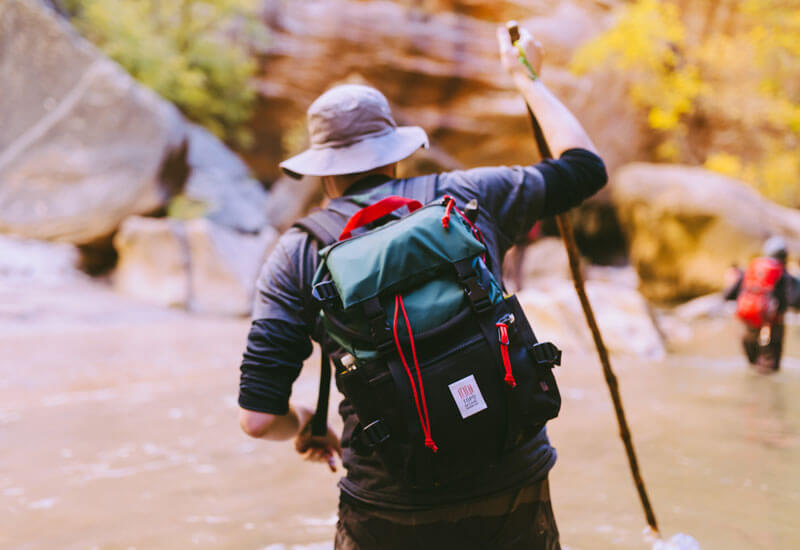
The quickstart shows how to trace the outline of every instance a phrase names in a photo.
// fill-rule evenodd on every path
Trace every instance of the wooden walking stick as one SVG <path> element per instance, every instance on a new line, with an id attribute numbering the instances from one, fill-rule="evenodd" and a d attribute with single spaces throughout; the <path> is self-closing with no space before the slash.
<path id="1" fill-rule="evenodd" d="M 571 222 L 566 212 L 556 217 L 559 230 L 563 239 L 569 260 L 569 264 L 575 288 L 592 335 L 603 369 L 605 377 L 614 406 L 621 436 L 624 444 L 631 472 L 649 525 L 655 533 L 659 534 L 657 523 L 639 468 L 638 463 L 624 411 L 616 377 L 611 367 L 610 360 L 586 292 L 580 265 L 580 257 L 577 247 Z M 553 159 L 552 155 L 536 116 L 528 105 L 528 112 L 534 134 L 542 159 Z M 507 26 L 512 44 L 515 45 L 520 38 L 519 28 L 516 22 L 509 22 Z M 520 61 L 532 71 L 522 49 L 519 48 Z"/>

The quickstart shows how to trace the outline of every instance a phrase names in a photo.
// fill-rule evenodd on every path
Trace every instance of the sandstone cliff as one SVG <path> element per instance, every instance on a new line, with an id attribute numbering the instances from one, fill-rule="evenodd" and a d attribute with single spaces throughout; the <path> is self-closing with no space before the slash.
<path id="1" fill-rule="evenodd" d="M 399 123 L 421 125 L 429 132 L 434 148 L 464 166 L 529 163 L 537 157 L 524 107 L 499 64 L 495 34 L 497 23 L 515 16 L 546 44 L 547 56 L 543 79 L 583 122 L 611 168 L 640 157 L 645 139 L 642 126 L 626 101 L 624 84 L 607 76 L 576 77 L 566 68 L 575 48 L 611 24 L 611 3 L 586 1 L 570 2 L 452 2 L 436 1 L 378 2 L 347 0 L 324 0 L 297 2 L 266 0 L 263 4 L 263 19 L 271 30 L 270 45 L 260 53 L 261 66 L 258 84 L 261 101 L 252 125 L 256 136 L 256 148 L 245 157 L 261 178 L 272 181 L 279 176 L 277 162 L 303 145 L 304 112 L 313 99 L 336 82 L 354 80 L 374 85 L 388 96 Z"/>

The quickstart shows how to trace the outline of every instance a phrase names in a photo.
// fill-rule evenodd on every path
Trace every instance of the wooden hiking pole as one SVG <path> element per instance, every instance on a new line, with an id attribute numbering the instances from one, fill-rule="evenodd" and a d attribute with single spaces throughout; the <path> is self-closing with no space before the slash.
<path id="1" fill-rule="evenodd" d="M 586 292 L 580 265 L 580 258 L 571 222 L 566 212 L 555 217 L 568 255 L 570 268 L 575 288 L 588 324 L 602 365 L 605 378 L 614 406 L 621 436 L 624 444 L 631 472 L 649 525 L 658 536 L 659 533 L 657 522 L 640 471 L 630 432 L 625 415 L 616 377 L 611 367 L 609 357 Z M 553 157 L 540 125 L 534 113 L 526 103 L 534 134 L 542 159 L 552 159 Z M 509 22 L 507 26 L 511 41 L 515 46 L 520 37 L 519 29 L 516 22 Z M 520 47 L 519 52 L 521 62 L 531 69 L 522 49 Z"/>

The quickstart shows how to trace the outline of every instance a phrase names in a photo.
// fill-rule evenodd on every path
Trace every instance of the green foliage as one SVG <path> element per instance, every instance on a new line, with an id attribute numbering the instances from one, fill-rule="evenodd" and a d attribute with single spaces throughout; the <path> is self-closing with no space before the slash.
<path id="1" fill-rule="evenodd" d="M 252 13 L 254 0 L 69 0 L 76 27 L 105 52 L 124 67 L 137 79 L 177 105 L 189 118 L 204 126 L 220 137 L 245 147 L 251 138 L 243 125 L 251 116 L 256 94 L 251 83 L 257 65 L 245 43 L 264 40 L 266 32 Z"/>
<path id="2" fill-rule="evenodd" d="M 657 0 L 635 0 L 622 8 L 615 26 L 580 49 L 573 61 L 573 69 L 579 73 L 591 70 L 611 70 L 630 83 L 630 97 L 633 104 L 644 111 L 649 125 L 660 137 L 652 153 L 656 159 L 705 165 L 709 168 L 750 182 L 771 198 L 793 206 L 800 206 L 800 157 L 796 153 L 800 138 L 800 37 L 800 0 L 746 0 L 739 2 L 696 2 Z"/>
<path id="3" fill-rule="evenodd" d="M 172 198 L 169 203 L 167 209 L 167 216 L 171 218 L 187 221 L 204 217 L 209 211 L 209 205 L 205 202 L 180 194 Z"/>

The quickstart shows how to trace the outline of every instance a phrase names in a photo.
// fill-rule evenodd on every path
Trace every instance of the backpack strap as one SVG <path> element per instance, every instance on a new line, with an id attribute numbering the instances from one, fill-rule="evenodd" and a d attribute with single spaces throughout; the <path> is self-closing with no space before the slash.
<path id="1" fill-rule="evenodd" d="M 404 180 L 400 195 L 419 201 L 424 205 L 429 203 L 436 198 L 436 190 L 438 186 L 439 174 L 435 174 Z"/>
<path id="2" fill-rule="evenodd" d="M 346 223 L 347 219 L 343 214 L 336 211 L 325 209 L 319 209 L 295 222 L 293 226 L 305 231 L 319 242 L 323 248 L 337 241 L 339 234 Z"/>
<path id="3" fill-rule="evenodd" d="M 341 213 L 325 209 L 319 209 L 297 221 L 293 226 L 306 232 L 320 244 L 321 249 L 337 241 L 339 233 L 348 219 Z M 319 389 L 316 409 L 311 421 L 311 432 L 313 436 L 325 436 L 327 432 L 327 422 L 331 377 L 331 365 L 328 353 L 325 346 L 326 334 L 324 327 L 320 324 L 320 341 L 321 356 Z"/>
<path id="4" fill-rule="evenodd" d="M 334 208 L 317 210 L 295 222 L 293 226 L 309 234 L 324 248 L 336 242 L 350 215 L 355 213 L 361 207 L 348 201 L 338 201 Z M 324 436 L 327 432 L 327 422 L 331 377 L 331 366 L 330 359 L 325 346 L 326 335 L 324 327 L 320 326 L 320 339 L 321 357 L 319 390 L 316 409 L 311 422 L 312 436 Z M 426 204 L 434 199 L 439 175 L 417 179 L 414 186 L 407 184 L 412 180 L 405 180 L 402 191 L 402 195 Z"/>
<path id="5" fill-rule="evenodd" d="M 327 433 L 327 422 L 331 377 L 331 365 L 329 357 L 324 345 L 320 343 L 321 353 L 320 379 L 316 410 L 315 411 L 311 421 L 311 432 L 313 436 L 325 436 Z M 325 335 L 324 328 L 322 334 L 324 339 Z"/>

